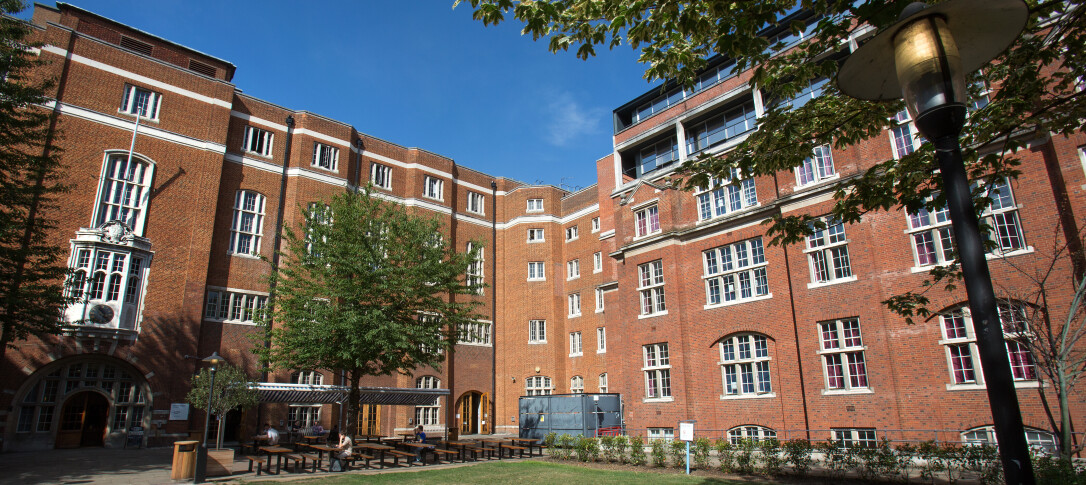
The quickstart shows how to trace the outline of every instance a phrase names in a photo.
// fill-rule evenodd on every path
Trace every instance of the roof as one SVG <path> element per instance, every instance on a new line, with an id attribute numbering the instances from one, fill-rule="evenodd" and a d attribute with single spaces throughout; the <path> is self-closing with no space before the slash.
<path id="1" fill-rule="evenodd" d="M 329 404 L 346 402 L 350 388 L 346 386 L 274 383 L 254 382 L 250 384 L 250 388 L 258 390 L 261 403 L 294 403 Z M 403 405 L 431 405 L 441 396 L 446 396 L 450 394 L 448 389 L 389 388 L 385 387 L 360 387 L 360 404 Z"/>

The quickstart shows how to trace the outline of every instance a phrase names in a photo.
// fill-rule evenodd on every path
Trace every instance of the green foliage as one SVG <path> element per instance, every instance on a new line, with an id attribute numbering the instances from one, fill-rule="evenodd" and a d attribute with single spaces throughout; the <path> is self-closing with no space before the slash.
<path id="1" fill-rule="evenodd" d="M 599 442 L 596 438 L 583 436 L 577 436 L 575 444 L 575 449 L 578 459 L 583 462 L 588 462 L 596 460 L 600 452 Z"/>
<path id="2" fill-rule="evenodd" d="M 933 441 L 927 441 L 920 444 L 916 449 L 917 457 L 923 461 L 920 467 L 920 477 L 933 482 L 940 473 L 946 470 L 945 463 L 942 455 L 943 451 L 941 447 Z"/>
<path id="3" fill-rule="evenodd" d="M 1086 485 L 1086 464 L 1078 463 L 1055 456 L 1033 454 L 1032 458 L 1037 483 L 1067 485 Z"/>
<path id="4" fill-rule="evenodd" d="M 547 448 L 554 449 L 557 439 L 558 434 L 552 431 L 548 433 L 544 436 L 543 443 Z"/>
<path id="5" fill-rule="evenodd" d="M 907 483 L 909 482 L 914 470 L 918 467 L 915 458 L 919 456 L 918 448 L 910 444 L 901 444 L 895 450 L 896 456 L 898 461 L 897 468 L 901 475 L 903 481 Z"/>
<path id="6" fill-rule="evenodd" d="M 599 437 L 599 445 L 605 461 L 610 462 L 615 461 L 614 442 L 614 436 L 606 435 Z"/>
<path id="7" fill-rule="evenodd" d="M 771 476 L 780 474 L 785 460 L 781 452 L 781 446 L 779 441 L 775 437 L 759 441 L 758 446 L 761 452 L 762 462 L 759 468 L 760 473 Z"/>
<path id="8" fill-rule="evenodd" d="M 611 444 L 611 448 L 615 458 L 622 463 L 626 463 L 628 459 L 626 454 L 629 443 L 628 438 L 624 435 L 617 436 L 614 436 Z"/>
<path id="9" fill-rule="evenodd" d="M 687 465 L 687 445 L 685 441 L 673 440 L 670 444 L 671 465 L 676 468 L 685 469 Z"/>
<path id="10" fill-rule="evenodd" d="M 730 443 L 726 438 L 721 438 L 715 442 L 715 448 L 718 454 L 718 458 L 720 462 L 720 468 L 723 473 L 730 473 L 736 471 L 736 465 L 735 446 Z"/>
<path id="11" fill-rule="evenodd" d="M 42 336 L 61 333 L 60 312 L 68 300 L 64 296 L 63 281 L 68 271 L 66 265 L 67 245 L 61 246 L 49 237 L 57 223 L 57 199 L 70 188 L 60 183 L 63 169 L 59 157 L 60 150 L 52 144 L 58 135 L 51 123 L 51 113 L 41 106 L 49 100 L 46 94 L 56 85 L 53 79 L 39 80 L 34 70 L 45 63 L 31 48 L 29 25 L 13 17 L 26 6 L 19 0 L 0 0 L 0 68 L 3 78 L 0 82 L 0 362 L 8 346 L 32 336 Z"/>
<path id="12" fill-rule="evenodd" d="M 740 473 L 751 474 L 755 472 L 757 465 L 757 461 L 756 452 L 758 448 L 758 444 L 754 441 L 750 439 L 743 439 L 736 445 L 735 464 L 735 471 Z"/>
<path id="13" fill-rule="evenodd" d="M 573 449 L 576 442 L 573 436 L 567 434 L 563 434 L 558 437 L 556 448 L 552 448 L 552 453 L 558 458 L 563 460 L 572 458 L 573 454 Z"/>
<path id="14" fill-rule="evenodd" d="M 712 442 L 707 438 L 703 437 L 696 440 L 693 445 L 694 463 L 694 467 L 700 470 L 708 470 L 710 467 L 710 453 L 713 447 Z"/>
<path id="15" fill-rule="evenodd" d="M 211 389 L 210 368 L 204 368 L 191 379 L 190 388 L 185 400 L 197 409 L 207 410 L 209 395 L 212 399 L 210 412 L 220 420 L 230 411 L 236 409 L 244 409 L 256 406 L 259 402 L 259 395 L 257 391 L 249 388 L 249 376 L 240 368 L 227 364 L 221 364 L 215 374 L 213 386 Z M 216 447 L 221 448 L 222 444 L 220 439 Z"/>
<path id="16" fill-rule="evenodd" d="M 961 447 L 959 451 L 962 455 L 963 470 L 971 472 L 983 485 L 1003 483 L 1001 463 L 997 448 L 993 446 L 985 444 L 973 444 L 975 445 Z M 1041 475 L 1035 473 L 1036 477 Z"/>
<path id="17" fill-rule="evenodd" d="M 861 479 L 868 480 L 872 480 L 877 478 L 890 479 L 897 477 L 900 473 L 898 456 L 891 447 L 889 441 L 884 438 L 876 447 L 870 448 L 857 448 L 855 453 L 858 460 L 858 471 Z"/>
<path id="18" fill-rule="evenodd" d="M 655 467 L 662 467 L 666 466 L 667 458 L 667 453 L 668 443 L 661 439 L 655 439 L 650 442 L 651 448 L 651 454 L 652 462 Z"/>
<path id="19" fill-rule="evenodd" d="M 646 464 L 646 458 L 643 439 L 639 436 L 634 436 L 629 438 L 630 454 L 629 463 L 640 466 Z"/>
<path id="20" fill-rule="evenodd" d="M 855 461 L 852 453 L 846 448 L 841 441 L 832 441 L 821 442 L 818 447 L 823 456 L 823 464 L 828 470 L 831 476 L 836 479 L 841 479 L 851 470 L 855 467 Z"/>

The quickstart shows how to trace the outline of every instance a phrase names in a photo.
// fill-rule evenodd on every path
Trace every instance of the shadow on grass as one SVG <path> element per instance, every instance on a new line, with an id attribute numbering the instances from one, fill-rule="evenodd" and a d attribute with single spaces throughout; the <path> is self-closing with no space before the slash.
<path id="1" fill-rule="evenodd" d="M 121 450 L 100 448 L 83 448 L 79 449 L 0 453 L 0 483 L 24 484 L 45 483 L 72 484 L 83 483 L 106 483 L 113 481 L 132 483 L 159 483 L 168 482 L 172 458 L 172 448 L 161 448 Z"/>

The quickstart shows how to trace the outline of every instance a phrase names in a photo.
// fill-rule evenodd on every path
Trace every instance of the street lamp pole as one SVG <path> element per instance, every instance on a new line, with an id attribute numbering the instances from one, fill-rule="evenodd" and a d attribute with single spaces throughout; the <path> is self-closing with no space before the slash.
<path id="1" fill-rule="evenodd" d="M 1007 484 L 1034 484 L 1034 477 L 996 300 L 961 150 L 959 137 L 965 122 L 967 94 L 965 73 L 978 69 L 1004 51 L 1023 30 L 1029 10 L 1022 0 L 951 0 L 934 6 L 914 2 L 906 7 L 897 23 L 872 38 L 846 60 L 838 75 L 838 84 L 844 94 L 857 98 L 878 101 L 902 98 L 920 133 L 933 142 L 952 224 L 958 261 L 961 265 L 1005 479 Z"/>
<path id="2" fill-rule="evenodd" d="M 213 397 L 214 393 L 214 383 L 217 366 L 225 360 L 216 352 L 201 361 L 206 362 L 210 365 L 209 393 L 205 417 L 205 423 L 203 435 L 202 444 L 197 454 L 193 483 L 204 483 L 206 479 L 207 445 Z"/>

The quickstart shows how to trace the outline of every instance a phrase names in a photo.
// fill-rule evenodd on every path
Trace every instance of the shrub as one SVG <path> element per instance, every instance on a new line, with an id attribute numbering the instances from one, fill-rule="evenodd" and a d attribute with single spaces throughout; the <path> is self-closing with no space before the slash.
<path id="1" fill-rule="evenodd" d="M 694 459 L 694 467 L 700 470 L 706 470 L 710 467 L 709 463 L 712 444 L 708 438 L 703 437 L 696 440 L 693 447 Z"/>
<path id="2" fill-rule="evenodd" d="M 726 438 L 722 438 L 715 442 L 715 447 L 718 453 L 718 457 L 720 461 L 720 470 L 725 473 L 730 473 L 736 470 L 735 453 L 735 448 Z"/>
<path id="3" fill-rule="evenodd" d="M 599 443 L 597 439 L 591 437 L 579 436 L 576 440 L 575 449 L 577 457 L 580 461 L 585 462 L 595 461 L 599 454 Z"/>
<path id="4" fill-rule="evenodd" d="M 666 466 L 667 457 L 666 456 L 667 452 L 666 448 L 667 446 L 665 441 L 661 439 L 651 440 L 651 456 L 654 467 L 662 467 Z"/>
<path id="5" fill-rule="evenodd" d="M 848 471 L 855 467 L 855 457 L 853 452 L 845 447 L 841 441 L 830 441 L 820 443 L 819 449 L 823 454 L 824 464 L 829 471 L 831 476 L 837 479 L 843 478 Z"/>
<path id="6" fill-rule="evenodd" d="M 980 483 L 985 485 L 1003 483 L 1002 474 L 1002 465 L 999 457 L 997 448 L 986 444 L 978 444 L 971 446 L 966 446 L 961 448 L 962 455 L 962 463 L 963 471 L 968 471 L 972 472 Z"/>
<path id="7" fill-rule="evenodd" d="M 646 457 L 644 447 L 644 442 L 640 436 L 634 436 L 629 439 L 630 451 L 630 457 L 629 462 L 634 465 L 644 465 L 646 462 Z"/>
<path id="8" fill-rule="evenodd" d="M 553 432 L 549 432 L 544 436 L 543 444 L 548 448 L 554 448 L 556 444 L 557 438 L 557 433 Z"/>
<path id="9" fill-rule="evenodd" d="M 760 469 L 759 467 L 760 472 L 766 475 L 776 475 L 781 473 L 784 460 L 780 452 L 780 444 L 778 440 L 774 438 L 761 440 L 758 444 L 762 454 L 762 461 Z"/>
<path id="10" fill-rule="evenodd" d="M 628 461 L 626 453 L 629 445 L 628 438 L 623 435 L 613 437 L 612 445 L 614 454 L 620 462 L 627 463 Z"/>
<path id="11" fill-rule="evenodd" d="M 1067 460 L 1062 460 L 1056 456 L 1040 455 L 1032 452 L 1031 459 L 1033 463 L 1035 475 L 1038 483 L 1051 484 L 1056 484 L 1079 485 L 1086 484 L 1086 465 L 1081 464 L 1077 464 Z"/>
<path id="12" fill-rule="evenodd" d="M 566 434 L 562 434 L 558 439 L 556 449 L 558 459 L 570 459 L 572 456 L 573 448 L 575 444 L 574 438 L 570 435 Z"/>
<path id="13" fill-rule="evenodd" d="M 742 439 L 737 446 L 737 452 L 735 456 L 735 470 L 740 473 L 749 474 L 754 473 L 757 463 L 755 452 L 757 448 L 757 443 L 749 439 Z"/>
<path id="14" fill-rule="evenodd" d="M 784 443 L 783 448 L 785 452 L 786 461 L 792 468 L 793 473 L 801 477 L 806 477 L 809 473 L 811 468 L 814 463 L 814 459 L 811 453 L 812 449 L 809 441 L 801 439 L 795 439 Z"/>
<path id="15" fill-rule="evenodd" d="M 616 461 L 614 451 L 614 436 L 607 435 L 599 437 L 599 445 L 605 460 L 608 462 Z"/>
<path id="16" fill-rule="evenodd" d="M 670 444 L 670 449 L 672 460 L 672 465 L 676 468 L 684 469 L 687 465 L 687 444 L 683 441 L 673 440 Z"/>
<path id="17" fill-rule="evenodd" d="M 920 475 L 923 480 L 934 481 L 936 475 L 943 470 L 944 466 L 940 455 L 941 451 L 939 445 L 932 441 L 927 441 L 920 444 L 916 449 L 917 457 L 924 461 L 920 465 Z"/>
<path id="18" fill-rule="evenodd" d="M 900 473 L 900 464 L 897 453 L 891 448 L 889 441 L 884 438 L 875 448 L 862 448 L 857 450 L 858 466 L 860 477 L 866 480 L 872 480 L 876 479 L 891 480 L 895 479 Z"/>

